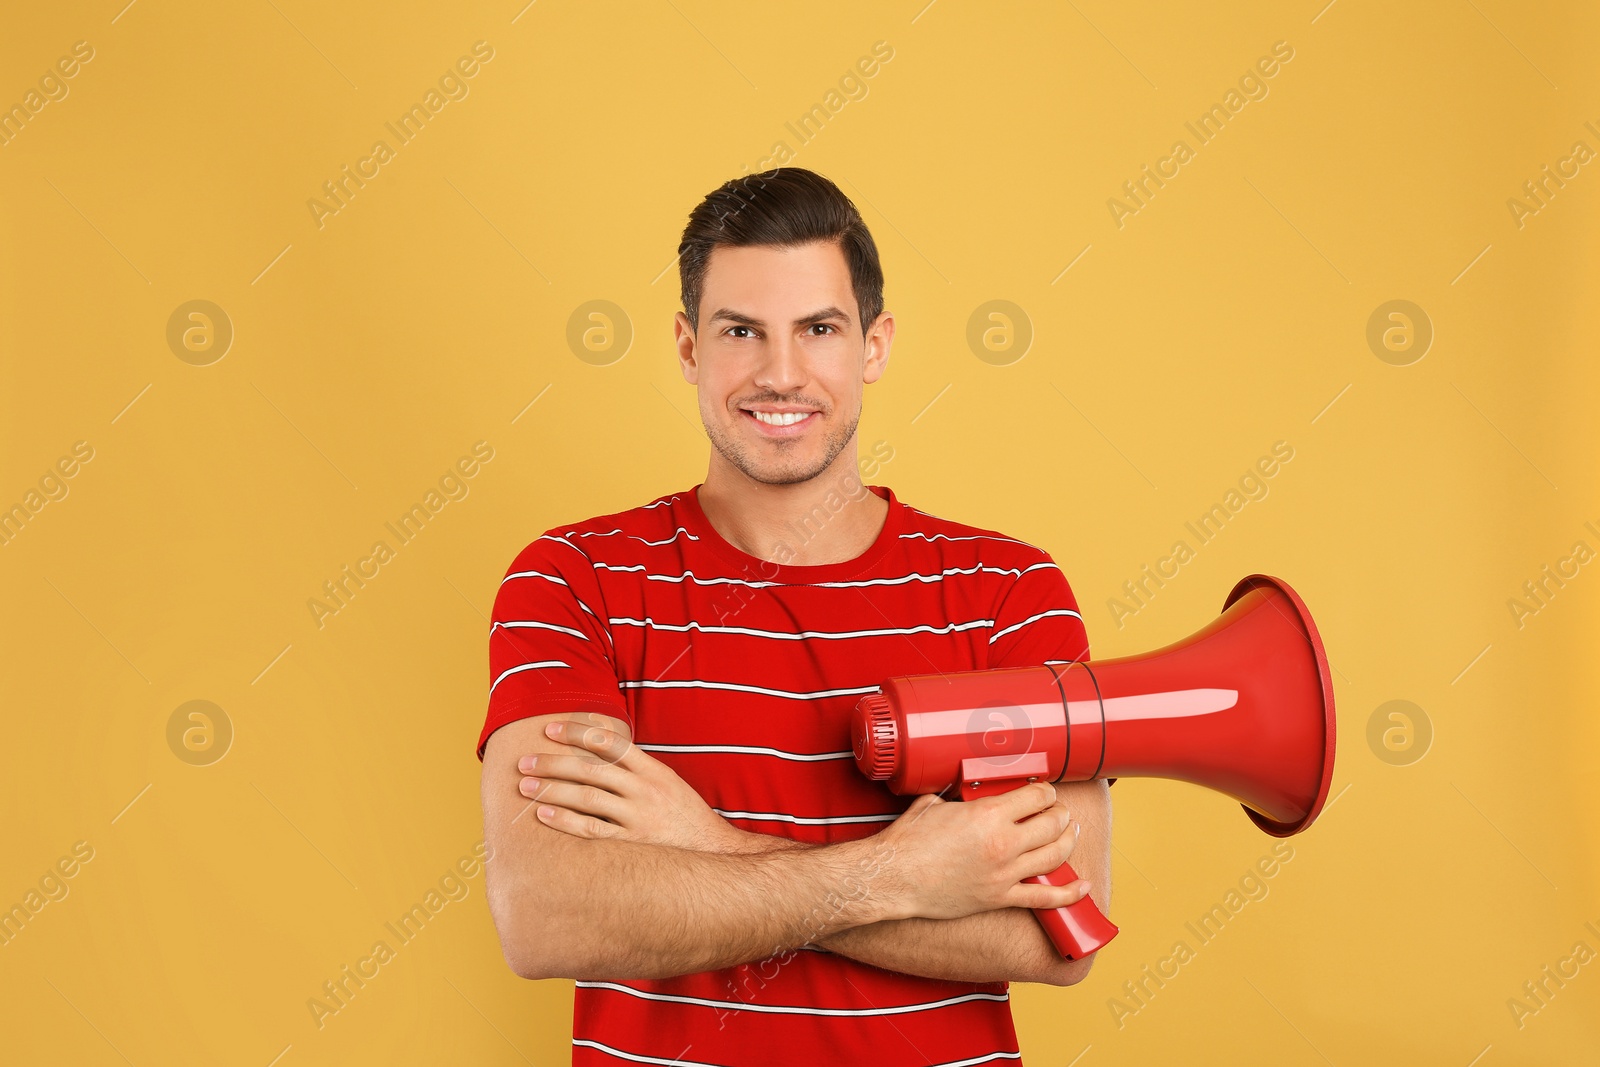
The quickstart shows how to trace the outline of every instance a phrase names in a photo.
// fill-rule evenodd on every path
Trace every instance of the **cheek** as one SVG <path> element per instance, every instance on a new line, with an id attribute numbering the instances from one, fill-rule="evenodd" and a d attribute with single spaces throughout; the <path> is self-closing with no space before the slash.
<path id="1" fill-rule="evenodd" d="M 739 415 L 736 402 L 738 398 L 751 395 L 757 391 L 737 375 L 724 368 L 712 368 L 703 370 L 698 387 L 701 399 L 702 408 L 708 408 L 724 417 L 731 417 Z"/>
<path id="2" fill-rule="evenodd" d="M 706 425 L 732 424 L 735 419 L 742 416 L 733 408 L 730 394 L 725 390 L 712 388 L 702 379 L 698 403 L 701 419 Z"/>

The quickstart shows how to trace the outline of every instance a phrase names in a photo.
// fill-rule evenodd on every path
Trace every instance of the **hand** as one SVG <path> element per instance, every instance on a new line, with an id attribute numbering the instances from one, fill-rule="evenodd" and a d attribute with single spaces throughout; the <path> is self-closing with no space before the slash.
<path id="1" fill-rule="evenodd" d="M 894 823 L 873 839 L 880 844 L 872 877 L 884 877 L 884 887 L 904 900 L 907 917 L 948 919 L 1005 907 L 1054 908 L 1072 904 L 1090 893 L 1083 878 L 1063 887 L 1022 883 L 1025 878 L 1053 871 L 1067 861 L 1077 841 L 1078 829 L 1050 783 L 1038 782 L 995 796 L 964 802 L 947 802 L 932 793 L 919 796 Z"/>
<path id="2" fill-rule="evenodd" d="M 546 736 L 572 748 L 570 753 L 528 755 L 519 760 L 521 794 L 539 802 L 535 815 L 546 825 L 575 837 L 647 843 L 700 851 L 738 852 L 745 834 L 723 819 L 674 771 L 632 743 L 631 738 L 587 721 L 572 720 L 549 723 Z"/>

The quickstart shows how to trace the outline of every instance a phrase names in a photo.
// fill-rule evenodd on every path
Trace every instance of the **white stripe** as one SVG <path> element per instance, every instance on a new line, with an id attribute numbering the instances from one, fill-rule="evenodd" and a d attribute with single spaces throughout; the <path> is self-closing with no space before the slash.
<path id="1" fill-rule="evenodd" d="M 841 1008 L 820 1008 L 807 1006 L 758 1004 L 744 1001 L 728 1001 L 651 992 L 612 982 L 576 980 L 576 988 L 601 988 L 623 993 L 646 1000 L 689 1004 L 738 1011 L 779 1014 L 793 1014 L 844 1017 L 864 1017 L 907 1014 L 937 1009 L 960 1003 L 985 1000 L 1003 1002 L 1008 1001 L 1009 993 L 970 993 L 934 1001 L 878 1008 L 851 1009 Z"/>
<path id="2" fill-rule="evenodd" d="M 611 536 L 621 534 L 650 546 L 658 546 L 668 544 L 677 539 L 679 534 L 685 534 L 688 540 L 697 541 L 701 539 L 680 526 L 671 537 L 658 541 L 650 541 L 632 534 L 627 534 L 622 530 L 579 532 L 572 534 L 572 536 Z"/>
<path id="3" fill-rule="evenodd" d="M 495 622 L 491 628 L 539 628 L 557 631 L 577 637 L 587 641 L 589 637 L 580 631 L 559 625 L 535 621 L 508 621 L 504 622 Z"/>
<path id="4" fill-rule="evenodd" d="M 657 623 L 652 618 L 638 619 L 613 617 L 608 620 L 613 625 L 631 625 L 666 631 L 683 632 L 694 630 L 704 633 L 724 633 L 792 640 L 811 638 L 832 639 L 846 639 L 866 636 L 905 635 L 920 633 L 942 634 L 993 625 L 994 619 L 982 619 L 958 623 L 950 623 L 942 627 L 924 625 L 902 628 L 888 628 L 837 632 L 819 631 L 783 632 L 731 626 L 706 626 L 693 621 L 682 625 Z"/>
<path id="5" fill-rule="evenodd" d="M 665 1065 L 665 1067 L 724 1067 L 724 1065 L 708 1063 L 704 1061 L 689 1060 L 678 1057 L 672 1059 L 625 1052 L 593 1040 L 573 1038 L 572 1045 L 593 1048 L 615 1057 L 641 1063 Z"/>
<path id="6" fill-rule="evenodd" d="M 570 589 L 570 585 L 558 576 L 530 570 L 526 571 L 508 573 L 502 581 L 502 585 L 509 581 L 517 578 L 532 577 L 541 577 Z"/>
<path id="7" fill-rule="evenodd" d="M 900 577 L 854 581 L 816 582 L 802 583 L 807 587 L 834 588 L 852 588 L 870 586 L 902 585 L 914 581 L 927 583 L 940 582 L 951 574 L 967 575 L 979 573 L 990 573 L 1011 575 L 1018 578 L 1036 569 L 1056 567 L 1055 563 L 1037 563 L 1023 569 L 991 567 L 979 564 L 969 568 L 947 568 L 936 574 L 911 573 Z M 733 584 L 754 588 L 791 585 L 795 583 L 768 581 L 751 581 L 733 578 L 701 578 L 690 570 L 678 575 L 642 575 L 646 580 L 679 583 L 686 581 L 699 585 Z M 616 572 L 635 572 L 647 570 L 644 565 L 617 565 L 595 562 L 593 567 Z"/>
<path id="8" fill-rule="evenodd" d="M 517 673 L 531 669 L 537 669 L 547 667 L 570 668 L 571 665 L 561 661 L 542 661 L 526 663 L 510 668 L 499 675 L 491 686 L 490 695 L 492 695 L 496 687 L 507 677 Z"/>
<path id="9" fill-rule="evenodd" d="M 796 825 L 837 825 L 882 822 L 891 822 L 899 818 L 899 813 L 893 813 L 853 816 L 829 817 L 804 817 L 781 813 L 762 813 L 725 810 L 713 807 L 712 810 L 727 818 L 736 818 L 756 821 L 781 822 Z"/>
<path id="10" fill-rule="evenodd" d="M 1082 620 L 1082 616 L 1076 611 L 1068 609 L 1055 609 L 1036 614 L 990 636 L 988 643 L 992 644 L 1003 636 L 1031 623 L 1047 617 L 1058 616 L 1070 616 Z"/>
<path id="11" fill-rule="evenodd" d="M 723 1065 L 680 1058 L 667 1059 L 622 1051 L 593 1040 L 573 1038 L 573 1045 L 597 1049 L 613 1056 L 634 1062 L 664 1065 L 668 1067 L 723 1067 Z M 1009 1052 L 1001 1051 L 982 1056 L 930 1065 L 930 1067 L 968 1067 L 1001 1059 L 1020 1059 L 1020 1052 Z"/>
<path id="12" fill-rule="evenodd" d="M 955 536 L 939 533 L 931 534 L 919 531 L 899 534 L 899 538 L 919 538 L 930 541 L 939 540 L 955 541 L 968 540 L 990 540 L 1016 544 L 1025 547 L 1032 548 L 1036 547 L 1029 543 L 1008 537 L 992 535 L 961 535 Z"/>
<path id="13" fill-rule="evenodd" d="M 574 602 L 599 623 L 600 617 L 593 611 L 579 598 L 566 581 L 558 576 L 530 570 L 526 571 L 508 573 L 502 581 L 501 586 L 514 579 L 533 577 L 543 578 L 560 585 L 572 592 Z"/>
<path id="14" fill-rule="evenodd" d="M 620 688 L 701 688 L 740 691 L 800 700 L 807 700 L 846 695 L 859 695 L 878 691 L 879 685 L 807 692 L 799 692 L 730 683 L 695 680 L 625 680 L 618 683 Z"/>
<path id="15" fill-rule="evenodd" d="M 568 585 L 566 579 L 554 574 L 547 574 L 542 571 L 513 571 L 500 580 L 500 584 L 504 585 L 514 578 L 542 578 L 548 582 L 553 582 L 565 589 L 571 590 L 572 586 Z M 580 599 L 575 591 L 572 595 L 572 599 L 577 601 L 579 607 L 593 615 L 596 622 L 600 622 L 600 617 L 589 610 L 589 606 Z M 561 544 L 567 544 L 563 540 Z"/>
<path id="16" fill-rule="evenodd" d="M 653 752 L 704 753 L 731 753 L 765 755 L 796 761 L 826 761 L 852 758 L 853 752 L 849 751 L 818 753 L 798 753 L 760 746 L 641 744 L 634 746 L 640 749 Z"/>
<path id="17" fill-rule="evenodd" d="M 567 546 L 587 558 L 587 555 L 575 545 L 568 541 L 564 535 L 545 534 L 535 540 L 551 540 Z"/>

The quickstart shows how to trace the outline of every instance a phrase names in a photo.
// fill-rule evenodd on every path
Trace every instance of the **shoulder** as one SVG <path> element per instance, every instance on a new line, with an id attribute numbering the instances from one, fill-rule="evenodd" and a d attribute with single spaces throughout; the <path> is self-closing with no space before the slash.
<path id="1" fill-rule="evenodd" d="M 1039 566 L 1055 566 L 1054 560 L 1046 550 L 1028 541 L 994 529 L 953 519 L 921 509 L 904 501 L 898 501 L 903 510 L 901 538 L 907 548 L 937 551 L 941 558 L 983 563 L 987 567 L 995 567 L 1010 571 Z"/>
<path id="2" fill-rule="evenodd" d="M 626 553 L 630 550 L 668 542 L 675 536 L 690 536 L 683 527 L 681 503 L 687 491 L 663 495 L 638 506 L 550 527 L 518 552 L 507 572 L 513 572 L 543 563 L 558 566 L 585 563 Z"/>

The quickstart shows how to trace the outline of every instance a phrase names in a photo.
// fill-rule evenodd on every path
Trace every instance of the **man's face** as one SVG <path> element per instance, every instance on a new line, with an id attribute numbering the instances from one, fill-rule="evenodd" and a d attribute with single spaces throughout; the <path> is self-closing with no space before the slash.
<path id="1" fill-rule="evenodd" d="M 778 485 L 805 482 L 829 471 L 838 461 L 854 467 L 856 434 L 864 387 L 881 377 L 893 332 L 893 318 L 885 312 L 864 340 L 845 256 L 836 240 L 783 249 L 768 246 L 718 247 L 712 252 L 703 287 L 698 331 L 691 334 L 685 314 L 677 315 L 678 349 L 686 381 L 697 385 L 701 417 L 717 456 L 756 482 Z"/>

